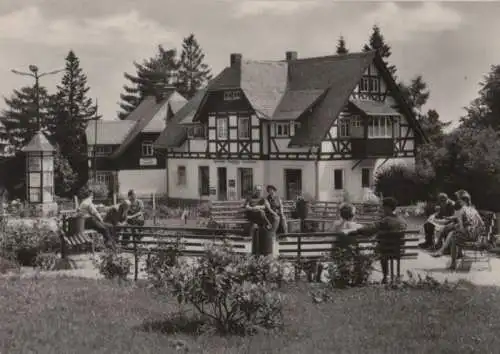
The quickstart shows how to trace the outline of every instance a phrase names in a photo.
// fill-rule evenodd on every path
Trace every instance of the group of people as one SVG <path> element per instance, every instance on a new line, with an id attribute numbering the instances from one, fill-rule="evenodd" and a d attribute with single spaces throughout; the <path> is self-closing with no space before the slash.
<path id="1" fill-rule="evenodd" d="M 126 198 L 120 195 L 117 197 L 118 203 L 109 208 L 103 217 L 93 202 L 93 193 L 90 189 L 81 194 L 82 199 L 78 207 L 78 212 L 79 216 L 84 218 L 84 229 L 94 229 L 101 234 L 107 247 L 114 247 L 115 240 L 114 227 L 121 224 L 141 226 L 145 225 L 144 205 L 142 201 L 138 199 L 134 190 L 129 190 Z"/>
<path id="2" fill-rule="evenodd" d="M 462 255 L 459 251 L 460 245 L 466 242 L 488 242 L 488 240 L 480 240 L 486 235 L 484 222 L 477 209 L 473 206 L 470 194 L 464 190 L 460 190 L 455 193 L 455 201 L 451 200 L 446 193 L 439 194 L 438 201 L 437 212 L 431 215 L 424 225 L 425 241 L 419 245 L 423 249 L 434 251 L 431 256 L 438 257 L 449 254 L 451 257 L 450 269 L 456 269 L 456 262 Z"/>

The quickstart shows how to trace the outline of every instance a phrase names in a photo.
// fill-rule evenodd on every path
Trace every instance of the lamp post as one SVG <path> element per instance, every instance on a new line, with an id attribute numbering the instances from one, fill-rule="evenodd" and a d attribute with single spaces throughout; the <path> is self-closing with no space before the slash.
<path id="1" fill-rule="evenodd" d="M 36 115 L 37 131 L 28 144 L 22 148 L 22 152 L 26 153 L 26 187 L 27 199 L 29 203 L 39 206 L 42 215 L 57 211 L 57 205 L 54 201 L 54 154 L 55 150 L 48 140 L 42 130 L 40 111 L 40 95 L 39 78 L 46 76 L 56 74 L 64 69 L 41 73 L 36 65 L 29 65 L 30 72 L 23 72 L 12 69 L 12 72 L 19 75 L 31 77 L 35 79 L 36 111 Z"/>

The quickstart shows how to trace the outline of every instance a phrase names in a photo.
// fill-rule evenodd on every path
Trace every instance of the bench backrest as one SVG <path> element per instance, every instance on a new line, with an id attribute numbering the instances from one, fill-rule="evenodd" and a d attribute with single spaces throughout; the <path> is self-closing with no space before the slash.
<path id="1" fill-rule="evenodd" d="M 346 243 L 346 237 L 352 237 L 351 240 L 359 245 L 359 250 L 374 250 L 376 246 L 371 238 L 367 237 L 358 237 L 346 236 L 345 234 L 336 232 L 317 232 L 315 233 L 291 233 L 278 236 L 280 245 L 279 252 L 281 258 L 321 257 L 331 251 L 333 246 L 338 246 L 342 243 Z M 410 250 L 416 250 L 419 246 L 407 243 L 411 242 L 415 242 L 419 240 L 418 235 L 420 230 L 407 230 L 402 233 L 397 233 L 396 237 L 388 233 L 384 234 L 380 233 L 378 237 L 382 238 L 386 237 L 383 242 L 385 246 L 392 243 L 400 246 L 395 250 L 399 250 L 398 254 L 405 258 L 418 256 L 418 252 L 407 252 Z"/>
<path id="2" fill-rule="evenodd" d="M 244 208 L 243 210 L 244 200 L 240 200 L 236 201 L 212 201 L 210 209 L 212 218 L 216 220 L 227 219 L 245 219 Z M 311 203 L 310 208 L 309 218 L 316 218 L 333 219 L 335 220 L 339 218 L 339 209 L 340 203 L 331 201 L 316 201 Z M 354 203 L 358 217 L 358 218 L 369 221 L 378 216 L 379 206 L 371 204 Z M 282 200 L 284 212 L 287 218 L 291 219 L 295 209 L 295 200 Z"/>
<path id="3" fill-rule="evenodd" d="M 496 225 L 496 215 L 494 212 L 483 210 L 478 210 L 479 213 L 485 225 L 486 231 L 486 235 L 485 235 L 488 241 L 492 242 L 495 234 L 496 233 L 495 229 Z"/>

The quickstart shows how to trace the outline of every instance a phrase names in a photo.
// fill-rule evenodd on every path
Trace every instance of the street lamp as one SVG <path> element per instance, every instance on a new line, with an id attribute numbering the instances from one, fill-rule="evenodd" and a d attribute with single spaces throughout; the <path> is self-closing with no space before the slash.
<path id="1" fill-rule="evenodd" d="M 40 95 L 39 78 L 46 76 L 56 74 L 64 69 L 41 73 L 36 65 L 29 65 L 29 72 L 23 72 L 12 69 L 12 72 L 19 75 L 33 77 L 35 81 L 36 109 L 37 131 L 28 144 L 23 147 L 21 151 L 26 153 L 26 187 L 27 199 L 29 203 L 39 206 L 42 215 L 57 211 L 57 205 L 54 201 L 54 154 L 55 150 L 48 140 L 41 128 L 40 105 Z"/>

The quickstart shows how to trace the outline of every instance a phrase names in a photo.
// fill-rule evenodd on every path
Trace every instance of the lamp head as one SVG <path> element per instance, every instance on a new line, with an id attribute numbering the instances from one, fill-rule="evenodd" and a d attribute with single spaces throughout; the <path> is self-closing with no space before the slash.
<path id="1" fill-rule="evenodd" d="M 29 65 L 29 70 L 34 73 L 37 73 L 38 71 L 38 67 L 35 65 Z"/>

